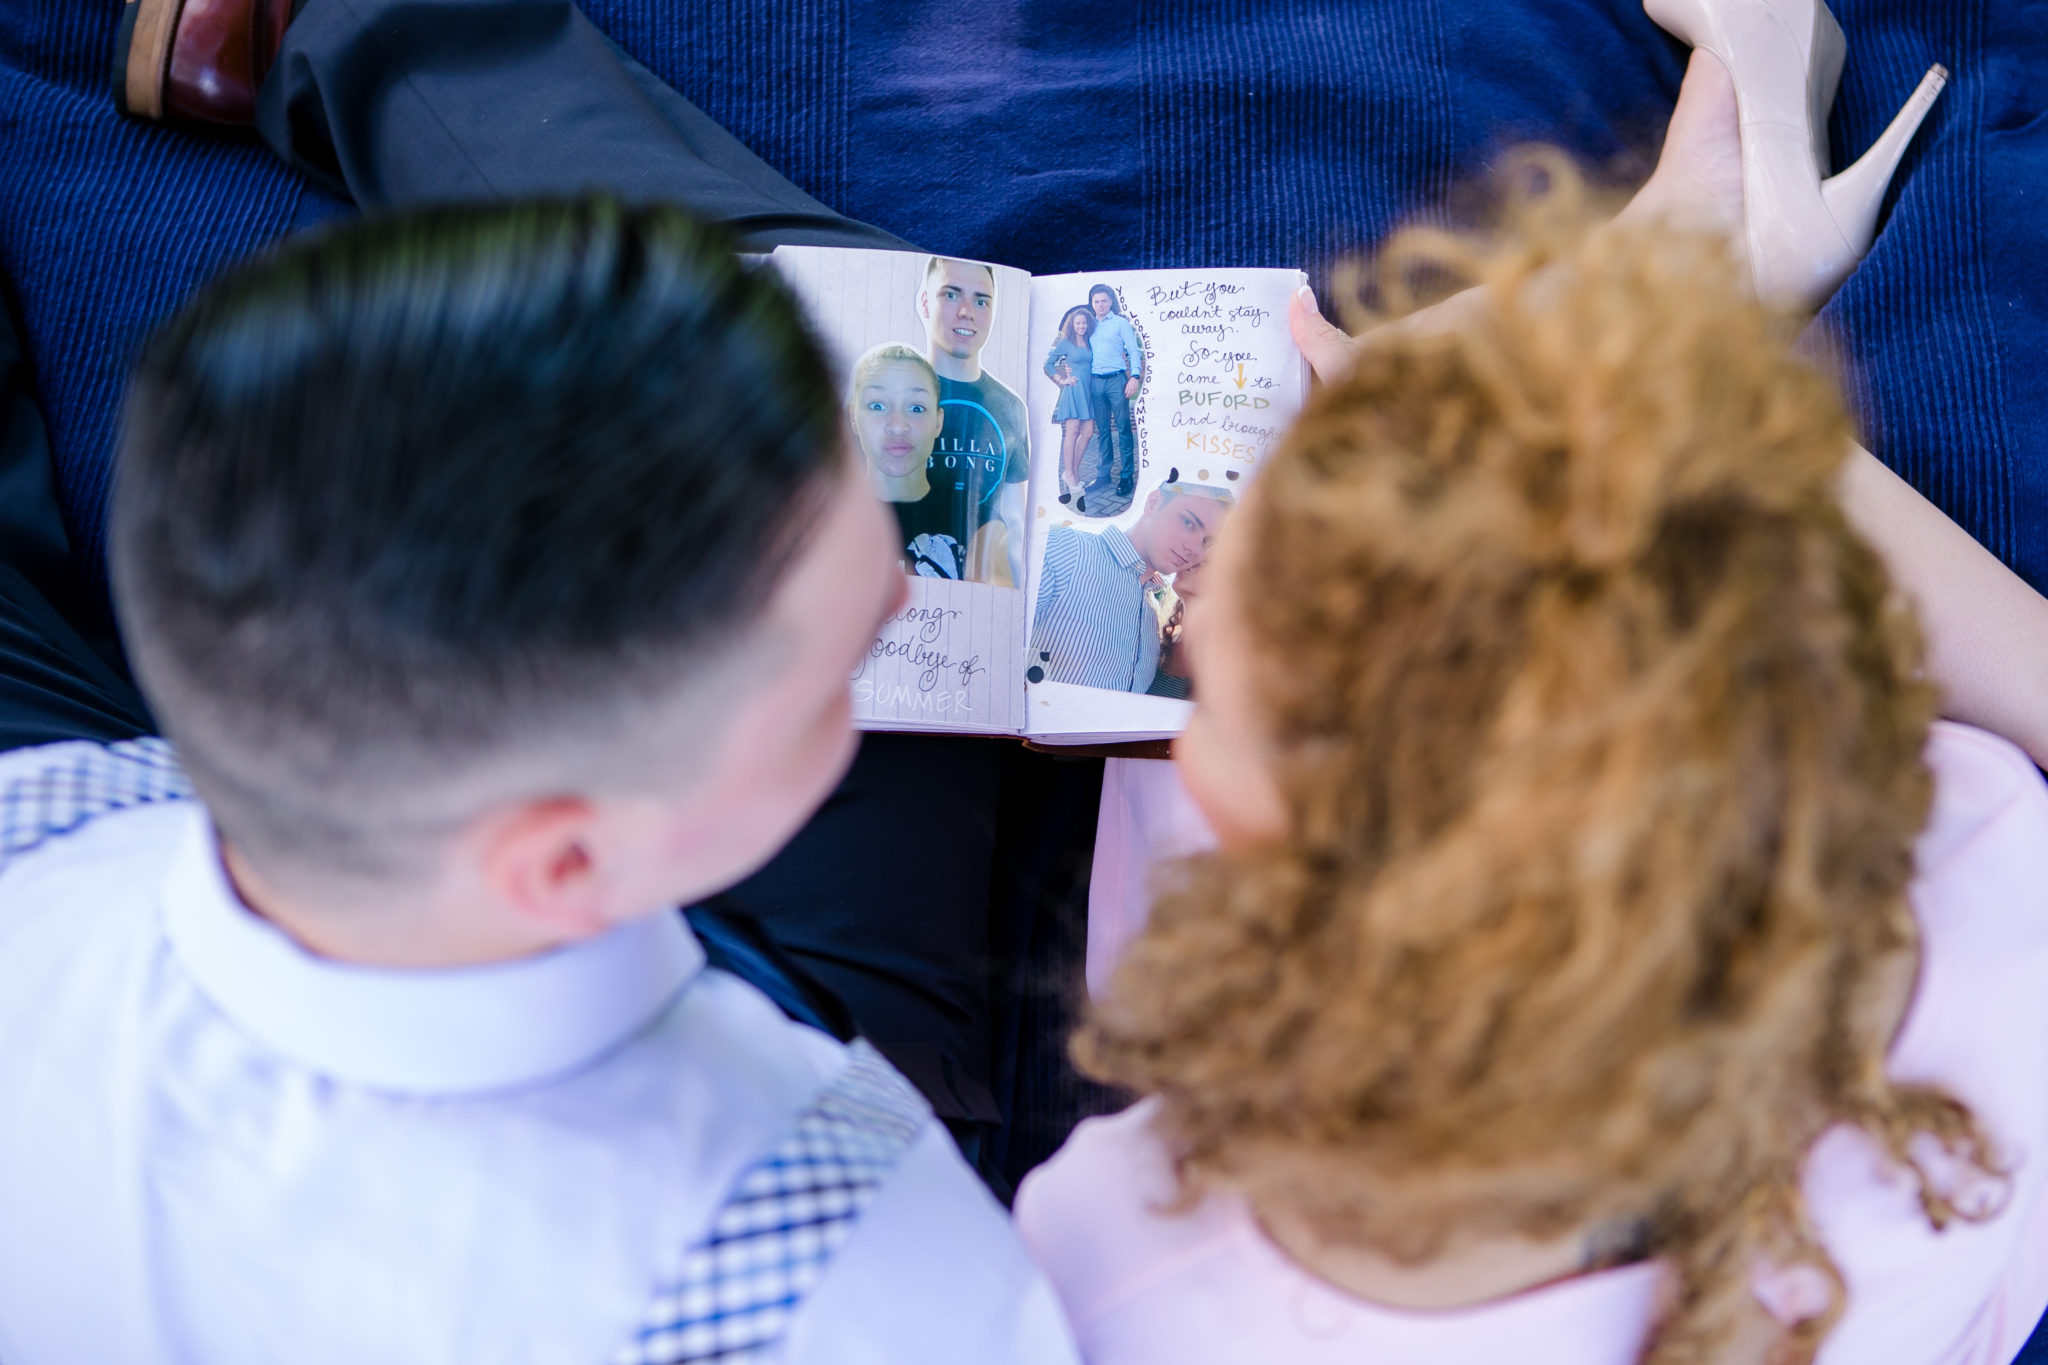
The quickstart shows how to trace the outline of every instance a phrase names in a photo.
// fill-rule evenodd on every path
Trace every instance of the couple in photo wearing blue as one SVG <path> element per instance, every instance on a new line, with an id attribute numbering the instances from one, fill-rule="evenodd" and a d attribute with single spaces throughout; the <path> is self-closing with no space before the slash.
<path id="1" fill-rule="evenodd" d="M 1134 492 L 1139 462 L 1130 405 L 1140 391 L 1144 375 L 1144 348 L 1135 330 L 1122 311 L 1115 291 L 1106 282 L 1092 286 L 1087 304 L 1074 306 L 1063 315 L 1057 337 L 1045 361 L 1044 371 L 1062 390 L 1052 418 L 1062 429 L 1059 501 L 1088 516 L 1113 516 L 1127 509 Z M 1092 448 L 1096 453 L 1092 477 L 1083 481 L 1083 456 Z"/>

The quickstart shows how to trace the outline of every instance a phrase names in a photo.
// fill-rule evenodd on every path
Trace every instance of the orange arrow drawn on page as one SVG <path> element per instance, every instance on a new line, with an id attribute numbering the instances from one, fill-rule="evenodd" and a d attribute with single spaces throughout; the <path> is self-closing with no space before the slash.
<path id="1" fill-rule="evenodd" d="M 1236 385 L 1241 391 L 1245 386 L 1245 380 L 1244 375 L 1245 367 L 1243 363 L 1240 363 L 1237 370 Z"/>

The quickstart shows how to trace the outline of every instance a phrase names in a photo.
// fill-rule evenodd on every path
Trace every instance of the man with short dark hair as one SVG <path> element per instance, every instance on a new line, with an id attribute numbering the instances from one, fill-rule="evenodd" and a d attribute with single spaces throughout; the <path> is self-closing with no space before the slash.
<path id="1" fill-rule="evenodd" d="M 831 789 L 853 751 L 845 676 L 904 592 L 890 524 L 846 449 L 835 385 L 787 290 L 681 213 L 599 199 L 384 215 L 288 247 L 217 282 L 151 340 L 134 374 L 111 531 L 116 606 L 145 694 L 179 753 L 154 740 L 46 745 L 0 758 L 0 1346 L 6 1361 L 710 1360 L 749 1350 L 787 1360 L 1072 1360 L 1056 1307 L 1001 1216 L 914 1090 L 871 1050 L 801 1027 L 705 956 L 673 908 L 729 885 L 772 855 Z M 0 593 L 0 622 L 32 632 L 21 594 Z"/>
<path id="2" fill-rule="evenodd" d="M 745 252 L 792 244 L 910 249 L 899 237 L 835 212 L 798 188 L 616 46 L 566 0 L 129 0 L 116 71 L 124 100 L 217 135 L 220 123 L 252 125 L 293 168 L 377 213 L 443 200 L 482 201 L 601 188 L 627 201 L 674 203 L 726 228 Z M 995 812 L 1005 786 L 1059 761 L 970 738 L 875 733 L 864 737 L 851 769 L 817 816 L 761 871 L 700 909 L 736 926 L 755 925 L 844 1004 L 859 1030 L 915 1082 L 999 1193 L 1009 1189 L 1005 1106 L 1014 1092 L 1001 1080 L 1000 1017 L 990 1007 L 1006 944 L 1028 932 L 1005 921 L 1013 900 L 995 872 L 999 857 L 1083 865 L 1092 817 L 1067 826 L 1028 802 L 999 826 Z M 925 814 L 916 878 L 903 878 L 891 835 L 906 804 L 924 804 L 935 790 L 947 799 Z M 152 722 L 137 700 L 125 733 L 151 733 Z M 997 497 L 1021 501 L 1021 482 Z"/>
<path id="3" fill-rule="evenodd" d="M 836 387 L 790 296 L 680 214 L 594 203 L 440 212 L 297 243 L 217 284 L 153 339 L 132 380 L 114 510 L 111 562 L 122 635 L 138 675 L 223 839 L 223 861 L 265 917 L 334 956 L 382 961 L 515 956 L 585 936 L 612 916 L 604 900 L 646 892 L 607 886 L 606 855 L 637 837 L 708 865 L 668 897 L 684 904 L 739 880 L 782 844 L 842 770 L 854 742 L 833 677 L 902 598 L 893 556 L 872 556 L 873 500 L 850 492 Z M 442 924 L 394 893 L 446 859 L 446 837 L 521 791 L 546 807 L 519 812 L 479 853 L 516 861 L 442 891 L 457 902 L 497 893 L 536 922 Z M 699 812 L 701 848 L 679 849 L 665 827 L 594 834 L 605 813 L 562 794 L 599 788 L 653 800 L 685 779 L 708 789 L 745 781 L 761 791 L 753 807 L 725 797 Z M 774 594 L 831 548 L 841 561 L 801 614 L 845 638 L 813 642 L 780 620 Z M 807 666 L 806 696 L 776 695 Z M 772 807 L 787 817 L 742 830 Z M 772 695 L 775 718 L 748 719 Z"/>

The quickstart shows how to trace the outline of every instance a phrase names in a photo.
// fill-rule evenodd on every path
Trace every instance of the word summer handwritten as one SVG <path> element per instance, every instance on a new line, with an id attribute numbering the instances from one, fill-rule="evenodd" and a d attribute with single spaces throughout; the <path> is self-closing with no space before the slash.
<path id="1" fill-rule="evenodd" d="M 872 680 L 856 678 L 853 683 L 853 700 L 856 705 L 870 705 L 894 708 L 899 716 L 903 711 L 926 712 L 934 715 L 963 714 L 973 711 L 966 689 L 947 691 L 926 691 L 904 684 L 878 683 Z"/>

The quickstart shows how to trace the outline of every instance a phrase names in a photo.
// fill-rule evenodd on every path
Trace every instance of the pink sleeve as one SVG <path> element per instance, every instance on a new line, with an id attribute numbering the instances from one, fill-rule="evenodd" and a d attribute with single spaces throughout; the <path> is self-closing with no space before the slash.
<path id="1" fill-rule="evenodd" d="M 1122 1192 L 1116 1174 L 1117 1141 L 1104 1135 L 1104 1120 L 1085 1120 L 1050 1160 L 1027 1174 L 1019 1187 L 1014 1204 L 1014 1224 L 1028 1252 L 1053 1285 L 1069 1321 L 1076 1324 L 1090 1316 L 1104 1280 L 1115 1273 L 1104 1254 Z"/>
<path id="2" fill-rule="evenodd" d="M 1051 1160 L 1025 1176 L 1014 1204 L 1015 1225 L 1028 1251 L 1053 1284 L 1077 1333 L 1106 1307 L 1124 1297 L 1133 1283 L 1161 1265 L 1229 1234 L 1228 1210 L 1209 1203 L 1182 1213 L 1167 1213 L 1177 1191 L 1171 1165 L 1150 1127 L 1157 1101 L 1145 1100 L 1116 1115 L 1083 1121 Z"/>
<path id="3" fill-rule="evenodd" d="M 1916 850 L 1916 875 L 1909 893 L 1922 933 L 1922 962 L 1914 1002 L 1892 1049 L 1889 1069 L 1896 1079 L 1943 1084 L 1971 1105 L 1992 1129 L 2024 1140 L 2048 1135 L 2048 1091 L 2039 1082 L 2048 1072 L 2048 790 L 2030 761 L 2006 741 L 1958 724 L 1941 721 L 1935 727 L 1925 755 L 1935 779 L 1935 798 Z"/>
<path id="4" fill-rule="evenodd" d="M 1890 1051 L 1887 1070 L 1896 1081 L 1934 1083 L 1967 1105 L 2014 1168 L 2009 1182 L 1970 1180 L 1946 1173 L 1937 1149 L 1916 1144 L 1916 1151 L 1957 1201 L 2004 1208 L 1995 1218 L 1932 1229 L 1920 1208 L 1915 1183 L 1903 1177 L 1868 1136 L 1844 1125 L 1823 1134 L 1809 1153 L 1802 1181 L 1810 1215 L 1848 1285 L 1848 1308 L 1821 1353 L 1824 1364 L 1873 1360 L 2010 1360 L 2048 1303 L 2048 1057 L 2048 791 L 2031 762 L 2005 741 L 1961 725 L 1941 721 L 1931 735 L 1925 757 L 1936 782 L 1934 800 L 1916 848 L 1916 874 L 1908 894 L 1921 930 L 1920 971 L 1911 1006 Z"/>

